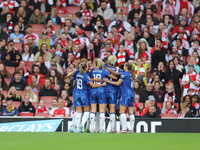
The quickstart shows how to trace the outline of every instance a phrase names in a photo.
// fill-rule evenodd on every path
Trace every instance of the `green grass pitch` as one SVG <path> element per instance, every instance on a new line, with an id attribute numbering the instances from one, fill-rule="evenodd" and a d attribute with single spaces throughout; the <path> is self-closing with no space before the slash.
<path id="1" fill-rule="evenodd" d="M 127 150 L 131 149 L 144 150 L 187 150 L 193 149 L 195 150 L 199 149 L 198 141 L 200 137 L 200 134 L 194 133 L 195 134 L 185 133 L 145 133 L 123 134 L 113 134 L 107 133 L 103 134 L 79 133 L 68 133 L 64 132 L 48 133 L 8 133 L 2 132 L 0 135 L 0 149 L 2 150 L 6 149 L 17 150 Z"/>

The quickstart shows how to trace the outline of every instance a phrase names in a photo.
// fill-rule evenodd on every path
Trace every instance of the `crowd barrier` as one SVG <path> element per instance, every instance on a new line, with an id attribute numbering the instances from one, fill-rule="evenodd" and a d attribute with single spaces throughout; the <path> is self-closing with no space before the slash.
<path id="1" fill-rule="evenodd" d="M 0 132 L 57 132 L 55 131 L 62 132 L 67 132 L 71 124 L 72 118 L 55 118 L 29 117 L 31 118 L 23 117 L 0 117 Z M 137 133 L 145 132 L 156 133 L 160 132 L 165 133 L 165 132 L 172 133 L 200 133 L 200 129 L 199 127 L 200 123 L 200 119 L 193 118 L 191 119 L 168 119 L 170 118 L 162 119 L 144 119 L 138 118 L 137 120 L 136 118 L 134 130 Z M 109 119 L 106 119 L 105 126 L 105 131 L 109 133 L 110 127 Z M 116 128 L 119 132 L 120 128 L 120 123 L 118 119 L 116 122 Z M 130 123 L 128 121 L 127 126 L 129 127 Z"/>

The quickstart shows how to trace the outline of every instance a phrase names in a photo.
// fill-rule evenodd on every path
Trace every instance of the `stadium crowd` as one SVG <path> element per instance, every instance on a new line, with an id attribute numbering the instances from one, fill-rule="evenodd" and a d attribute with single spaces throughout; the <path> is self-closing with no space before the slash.
<path id="1" fill-rule="evenodd" d="M 153 118 L 170 117 L 184 118 L 185 117 L 200 117 L 199 95 L 200 79 L 199 75 L 200 69 L 200 1 L 176 0 L 105 0 L 27 0 L 1 0 L 0 9 L 1 14 L 0 17 L 0 56 L 1 60 L 0 67 L 0 95 L 1 107 L 0 111 L 2 116 L 38 116 L 63 117 L 72 117 L 75 110 L 73 100 L 74 77 L 72 74 L 76 72 L 80 61 L 87 61 L 90 71 L 94 66 L 93 64 L 96 58 L 101 58 L 104 64 L 104 68 L 112 73 L 107 66 L 108 62 L 110 56 L 115 55 L 117 60 L 115 65 L 122 69 L 126 62 L 130 62 L 134 66 L 135 72 L 134 93 L 135 91 L 134 113 L 135 117 Z M 111 116 L 109 106 L 105 109 L 107 117 Z M 128 111 L 125 117 L 129 118 Z"/>

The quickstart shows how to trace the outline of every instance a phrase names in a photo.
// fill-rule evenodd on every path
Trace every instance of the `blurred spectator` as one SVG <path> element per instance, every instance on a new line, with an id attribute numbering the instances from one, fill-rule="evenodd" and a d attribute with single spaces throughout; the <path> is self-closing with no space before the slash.
<path id="1" fill-rule="evenodd" d="M 0 5 L 0 12 L 1 12 L 3 7 L 8 6 L 10 8 L 10 12 L 14 12 L 15 11 L 18 6 L 19 8 L 19 6 L 18 2 L 9 0 L 7 0 L 3 1 Z"/>
<path id="2" fill-rule="evenodd" d="M 6 45 L 5 39 L 1 38 L 0 39 L 0 57 L 5 49 L 5 45 Z"/>
<path id="3" fill-rule="evenodd" d="M 0 74 L 2 74 L 3 75 L 5 79 L 11 79 L 11 75 L 10 74 L 6 69 L 4 64 L 2 63 L 0 63 Z"/>
<path id="4" fill-rule="evenodd" d="M 200 118 L 200 109 L 197 110 L 197 116 L 196 114 L 195 118 Z"/>
<path id="5" fill-rule="evenodd" d="M 41 90 L 40 90 L 39 94 L 39 98 L 40 100 L 41 96 L 57 96 L 57 91 L 51 87 L 51 82 L 50 78 L 46 78 L 45 80 L 45 84 L 43 89 Z"/>
<path id="6" fill-rule="evenodd" d="M 178 113 L 178 118 L 183 118 L 194 117 L 189 108 L 188 107 L 188 103 L 186 102 L 182 102 L 181 105 L 181 110 L 179 114 Z"/>
<path id="7" fill-rule="evenodd" d="M 48 35 L 46 31 L 42 33 L 42 36 L 39 40 L 38 44 L 38 48 L 41 49 L 43 44 L 45 44 L 47 47 L 47 49 L 51 49 L 51 48 L 54 44 L 53 40 L 50 38 L 49 39 Z M 37 57 L 37 54 L 36 55 Z"/>
<path id="8" fill-rule="evenodd" d="M 146 114 L 144 114 L 143 118 L 161 118 L 161 117 L 156 111 L 156 110 L 155 106 L 151 106 L 150 105 L 149 110 Z"/>
<path id="9" fill-rule="evenodd" d="M 151 83 L 147 83 L 146 88 L 141 94 L 140 97 L 139 102 L 143 102 L 144 103 L 147 99 L 148 101 L 148 97 L 151 95 L 155 97 L 153 98 L 155 98 L 157 102 L 159 102 L 159 98 L 157 94 L 156 94 L 152 91 L 153 89 L 153 87 Z"/>
<path id="10" fill-rule="evenodd" d="M 192 97 L 190 95 L 186 95 L 183 99 L 184 100 L 182 101 L 187 103 L 187 107 L 188 107 L 193 116 L 193 118 L 196 114 L 196 109 L 193 105 L 192 107 Z M 182 108 L 181 106 L 181 110 L 182 112 Z"/>
<path id="11" fill-rule="evenodd" d="M 42 14 L 38 8 L 36 8 L 30 17 L 29 22 L 29 24 L 44 24 L 45 26 L 46 22 L 45 19 L 45 15 L 43 13 Z"/>
<path id="12" fill-rule="evenodd" d="M 29 96 L 25 96 L 23 101 L 21 105 L 19 107 L 19 112 L 25 112 L 29 113 L 30 112 L 35 113 L 35 109 L 31 102 L 30 101 L 29 102 L 30 98 Z"/>
<path id="13" fill-rule="evenodd" d="M 61 97 L 64 101 L 64 107 L 72 107 L 72 105 L 73 105 L 71 100 L 69 99 L 68 94 L 66 90 L 62 90 L 60 95 Z"/>
<path id="14" fill-rule="evenodd" d="M 60 89 L 61 81 L 61 77 L 58 71 L 54 69 L 51 69 L 49 72 L 47 77 L 49 77 L 51 81 L 52 85 L 52 88 L 58 91 Z"/>
<path id="15" fill-rule="evenodd" d="M 24 90 L 26 85 L 24 81 L 22 80 L 22 76 L 20 72 L 19 71 L 15 71 L 14 76 L 15 80 L 14 78 L 14 81 L 11 81 L 10 85 L 9 83 L 9 87 L 15 86 L 14 87 L 17 89 L 15 90 L 22 91 Z"/>
<path id="16" fill-rule="evenodd" d="M 35 55 L 34 61 L 37 61 L 38 57 L 41 56 L 45 59 L 49 61 L 51 60 L 52 56 L 53 55 L 49 52 L 48 51 L 48 45 L 46 43 L 42 43 L 41 46 L 40 51 L 36 53 L 38 54 Z"/>
<path id="17" fill-rule="evenodd" d="M 64 87 L 65 92 L 66 91 L 69 96 L 72 96 L 72 88 L 70 84 L 71 83 L 65 82 Z"/>
<path id="18" fill-rule="evenodd" d="M 83 0 L 79 0 L 81 1 L 75 0 L 69 0 L 68 4 L 69 2 L 69 5 L 77 6 L 81 6 L 81 4 L 85 1 Z"/>
<path id="19" fill-rule="evenodd" d="M 33 11 L 32 10 L 32 9 L 28 7 L 28 4 L 26 0 L 20 0 L 20 6 L 25 9 L 27 18 L 31 18 L 30 17 Z M 19 10 L 18 8 L 15 12 L 16 15 Z"/>
<path id="20" fill-rule="evenodd" d="M 48 70 L 47 69 L 47 64 L 45 64 L 49 61 L 46 60 L 44 63 L 44 60 L 42 56 L 39 56 L 36 62 L 35 63 L 32 67 L 32 72 L 31 70 L 32 74 L 34 71 L 33 70 L 35 65 L 39 66 L 39 70 L 40 72 L 39 73 L 43 75 L 46 75 Z"/>
<path id="21" fill-rule="evenodd" d="M 12 100 L 7 100 L 6 105 L 7 106 L 3 108 L 2 112 L 2 116 L 19 116 L 19 112 L 17 108 L 14 106 L 13 107 Z"/>
<path id="22" fill-rule="evenodd" d="M 45 1 L 47 0 L 41 0 L 41 2 L 36 2 L 38 3 L 34 4 L 34 11 L 37 7 L 41 12 L 51 12 L 51 6 Z"/>
<path id="23" fill-rule="evenodd" d="M 32 76 L 35 75 L 37 76 L 37 83 L 41 83 L 39 84 L 44 85 L 45 76 L 41 74 L 40 73 L 40 67 L 36 65 L 34 65 L 33 70 L 33 74 L 29 75 L 28 78 L 27 83 L 28 85 L 33 83 L 32 80 Z"/>
<path id="24" fill-rule="evenodd" d="M 36 44 L 33 44 L 34 40 L 35 39 L 31 36 L 30 35 L 27 39 L 27 43 L 30 47 L 33 55 L 34 54 L 35 55 L 38 51 L 38 46 L 37 48 Z"/>
<path id="25" fill-rule="evenodd" d="M 172 105 L 170 101 L 166 101 L 165 103 L 164 101 L 163 109 L 162 107 L 161 114 L 176 114 L 177 116 L 177 112 L 176 111 L 172 109 Z"/>
<path id="26" fill-rule="evenodd" d="M 200 66 L 196 64 L 196 61 L 194 57 L 190 57 L 189 59 L 188 65 L 187 64 L 185 67 L 185 73 L 187 74 L 189 71 L 189 66 L 187 66 L 190 64 L 192 64 L 196 73 L 199 74 L 200 70 Z"/>
<path id="27" fill-rule="evenodd" d="M 128 62 L 129 58 L 129 57 L 128 53 L 124 50 L 124 45 L 122 44 L 120 44 L 118 53 L 116 54 L 117 60 L 117 61 L 118 66 L 122 66 L 122 65 L 126 63 L 124 62 Z"/>
<path id="28" fill-rule="evenodd" d="M 25 61 L 34 61 L 34 54 L 32 54 L 32 51 L 29 45 L 27 44 L 25 44 L 23 49 L 22 50 L 22 60 Z"/>
<path id="29" fill-rule="evenodd" d="M 54 8 L 51 10 L 51 14 L 48 15 L 46 19 L 46 23 L 49 21 L 47 20 L 52 20 L 54 25 L 62 25 L 61 19 L 58 15 L 58 9 L 57 8 Z"/>
<path id="30" fill-rule="evenodd" d="M 162 102 L 162 99 L 161 98 L 163 97 L 164 93 L 161 89 L 160 87 L 161 87 L 162 82 L 160 81 L 156 81 L 151 84 L 154 85 L 154 89 L 153 92 L 158 95 L 159 98 L 159 102 Z M 159 77 L 158 75 L 157 77 Z"/>
<path id="31" fill-rule="evenodd" d="M 150 100 L 146 100 L 144 104 L 144 107 L 141 112 L 140 116 L 144 116 L 144 114 L 146 114 L 149 110 L 150 105 L 151 107 L 151 101 Z"/>
<path id="32" fill-rule="evenodd" d="M 62 13 L 66 14 L 67 13 L 66 4 L 63 3 L 63 0 L 56 0 L 56 2 L 55 6 L 58 10 L 58 13 Z M 64 5 L 65 5 L 65 6 L 64 7 Z"/>
<path id="33" fill-rule="evenodd" d="M 198 95 L 194 94 L 192 97 L 192 106 L 196 108 L 196 110 L 200 109 L 200 107 L 198 103 L 197 104 L 198 100 Z"/>
<path id="34" fill-rule="evenodd" d="M 26 31 L 27 33 L 24 37 L 24 43 L 27 43 L 31 46 L 29 43 L 30 42 L 32 42 L 32 41 L 28 41 L 29 37 L 32 37 L 33 39 L 33 43 L 33 44 L 37 44 L 39 40 L 39 36 L 37 34 L 33 33 L 32 32 L 32 26 L 31 25 L 27 25 L 26 27 Z"/>
<path id="35" fill-rule="evenodd" d="M 188 67 L 188 73 L 184 74 L 183 78 L 182 79 L 182 84 L 184 88 L 183 95 L 183 96 L 187 95 L 187 90 L 189 89 L 193 89 L 195 92 L 196 93 L 199 89 L 200 82 L 199 78 L 199 74 L 196 73 L 194 69 L 194 65 L 193 64 L 189 64 Z"/>
<path id="36" fill-rule="evenodd" d="M 6 6 L 2 8 L 2 11 L 0 17 L 0 22 L 2 23 L 6 22 L 5 21 L 6 14 L 10 12 L 10 10 L 8 6 Z"/>
<path id="37" fill-rule="evenodd" d="M 182 73 L 184 69 L 184 67 L 178 63 L 180 63 L 180 58 L 178 56 L 174 56 L 173 59 L 175 65 L 177 70 L 181 72 Z M 198 55 L 197 54 L 197 56 L 198 56 Z"/>
<path id="38" fill-rule="evenodd" d="M 44 100 L 40 100 L 39 102 L 39 106 L 36 110 L 36 113 L 49 113 L 49 109 L 45 106 L 45 101 Z"/>
<path id="39" fill-rule="evenodd" d="M 31 76 L 31 79 L 32 83 L 28 85 L 34 90 L 32 91 L 40 91 L 43 87 L 43 85 L 37 82 L 37 78 L 38 78 L 35 74 Z"/>
<path id="40" fill-rule="evenodd" d="M 52 99 L 51 105 L 51 109 L 49 110 L 51 110 L 58 107 L 58 103 L 57 99 L 53 98 L 55 99 Z"/>
<path id="41" fill-rule="evenodd" d="M 6 101 L 7 103 L 6 99 L 2 99 L 1 101 L 0 112 L 0 117 L 2 113 L 2 111 L 4 108 L 5 106 L 6 108 Z"/>
<path id="42" fill-rule="evenodd" d="M 142 90 L 141 85 L 139 81 L 135 81 L 134 86 L 135 98 L 139 98 L 142 92 Z"/>
<path id="43" fill-rule="evenodd" d="M 8 86 L 4 79 L 4 77 L 1 73 L 0 75 L 0 91 L 7 91 L 8 90 Z M 5 98 L 0 98 L 3 99 Z M 1 97 L 1 96 L 0 95 L 0 97 Z"/>
<path id="44" fill-rule="evenodd" d="M 58 107 L 56 108 L 51 109 L 49 116 L 50 117 L 69 117 L 70 116 L 69 112 L 70 114 L 69 109 L 70 108 L 64 107 L 64 102 L 62 98 L 59 98 L 58 101 Z"/>
<path id="45" fill-rule="evenodd" d="M 80 7 L 80 12 L 83 14 L 81 15 L 87 16 L 90 20 L 93 16 L 92 11 L 89 6 L 88 6 L 86 2 L 83 2 Z"/>
<path id="46" fill-rule="evenodd" d="M 11 88 L 10 86 L 10 90 L 9 88 L 8 93 L 6 97 L 7 100 L 17 101 L 21 102 L 22 100 L 21 96 L 18 94 L 16 89 L 13 85 Z"/>
<path id="47" fill-rule="evenodd" d="M 112 18 L 114 14 L 113 10 L 109 7 L 108 7 L 106 2 L 105 1 L 101 1 L 100 7 L 97 9 L 99 15 L 100 15 L 105 19 L 111 19 Z"/>
<path id="48" fill-rule="evenodd" d="M 19 43 L 24 41 L 24 34 L 22 33 L 20 33 L 20 28 L 18 24 L 17 23 L 14 27 L 13 32 L 10 34 L 9 39 L 12 39 L 14 41 L 12 42 Z"/>
<path id="49" fill-rule="evenodd" d="M 157 114 L 160 114 L 161 113 L 161 109 L 157 106 L 157 103 L 154 97 L 155 96 L 150 96 L 149 95 L 148 100 L 150 100 L 151 104 L 151 106 L 155 106 Z"/>
<path id="50" fill-rule="evenodd" d="M 15 65 L 13 61 L 12 59 L 11 61 L 11 57 L 10 54 L 6 54 L 5 56 L 5 60 L 3 62 L 6 67 L 14 67 Z"/>
<path id="51" fill-rule="evenodd" d="M 38 102 L 38 96 L 35 94 L 30 86 L 26 86 L 24 91 L 23 98 L 24 99 L 26 95 L 27 97 L 27 94 L 30 98 L 30 100 L 28 101 L 33 102 Z"/>

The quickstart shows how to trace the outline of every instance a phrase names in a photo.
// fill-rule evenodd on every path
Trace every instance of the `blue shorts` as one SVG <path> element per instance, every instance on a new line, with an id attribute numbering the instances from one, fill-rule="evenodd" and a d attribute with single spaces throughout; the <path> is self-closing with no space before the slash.
<path id="1" fill-rule="evenodd" d="M 95 88 L 91 90 L 90 97 L 90 103 L 93 104 L 97 104 L 95 103 L 102 104 L 107 104 L 107 101 L 106 92 L 105 88 L 99 87 L 100 88 Z"/>
<path id="2" fill-rule="evenodd" d="M 87 92 L 84 92 L 76 91 L 74 105 L 74 106 L 78 107 L 76 106 L 90 106 L 89 95 Z"/>
<path id="3" fill-rule="evenodd" d="M 117 97 L 116 102 L 116 109 L 119 109 L 120 101 L 120 97 Z"/>
<path id="4" fill-rule="evenodd" d="M 117 99 L 115 98 L 117 97 L 116 94 L 116 93 L 111 92 L 107 92 L 107 103 L 110 104 L 116 104 Z"/>
<path id="5" fill-rule="evenodd" d="M 134 97 L 126 96 L 127 95 L 122 95 L 120 99 L 120 100 L 119 104 L 122 105 L 129 107 L 133 107 L 134 105 Z"/>
<path id="6" fill-rule="evenodd" d="M 76 96 L 76 92 L 75 87 L 72 94 L 74 106 L 76 109 L 76 99 L 75 101 Z"/>

